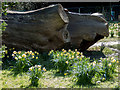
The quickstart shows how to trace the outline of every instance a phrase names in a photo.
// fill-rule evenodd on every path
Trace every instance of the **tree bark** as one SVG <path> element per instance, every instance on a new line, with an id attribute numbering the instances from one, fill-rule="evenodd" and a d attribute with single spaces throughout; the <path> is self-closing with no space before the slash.
<path id="1" fill-rule="evenodd" d="M 3 44 L 4 44 L 8 47 L 14 47 L 20 49 L 33 50 L 48 51 L 52 49 L 56 49 L 59 47 L 63 46 L 63 44 L 69 42 L 70 40 L 69 31 L 68 33 L 67 26 L 69 21 L 67 16 L 63 9 L 63 7 L 59 4 L 55 5 L 52 5 L 48 7 L 36 10 L 24 12 L 8 11 L 7 17 L 3 15 L 2 19 L 5 20 L 8 25 L 7 26 L 5 31 L 3 32 L 2 39 Z"/>
<path id="2" fill-rule="evenodd" d="M 99 14 L 81 14 L 68 12 L 67 14 L 69 18 L 69 21 L 68 28 L 67 28 L 70 34 L 71 40 L 71 45 L 68 45 L 72 47 L 70 48 L 77 48 L 81 50 L 82 51 L 86 50 L 87 49 L 92 45 L 98 41 L 99 40 L 105 37 L 106 35 L 106 37 L 109 36 L 108 26 L 108 22 L 102 17 L 104 16 L 98 13 Z"/>

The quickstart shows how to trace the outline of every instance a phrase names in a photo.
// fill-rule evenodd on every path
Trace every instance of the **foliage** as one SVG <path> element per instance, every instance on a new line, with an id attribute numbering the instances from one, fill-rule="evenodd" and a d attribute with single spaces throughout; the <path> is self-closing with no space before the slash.
<path id="1" fill-rule="evenodd" d="M 42 70 L 41 69 L 41 65 L 35 65 L 33 68 L 33 66 L 29 68 L 30 79 L 31 83 L 32 86 L 36 86 L 37 88 L 38 84 L 39 78 L 43 77 L 42 76 L 43 71 L 47 71 L 46 70 L 44 66 Z"/>
<path id="2" fill-rule="evenodd" d="M 105 59 L 101 58 L 101 60 L 92 62 L 93 63 L 90 63 L 90 59 L 89 58 L 85 58 L 80 61 L 78 61 L 74 64 L 73 69 L 73 71 L 74 79 L 72 79 L 78 81 L 76 82 L 80 84 L 84 84 L 88 83 L 89 84 L 93 82 L 93 79 L 96 84 L 97 81 L 101 81 L 110 80 L 108 79 L 112 78 L 113 74 L 114 73 L 116 68 L 116 64 L 120 62 L 116 60 L 112 57 L 113 58 L 109 58 Z"/>
<path id="3" fill-rule="evenodd" d="M 23 72 L 23 70 L 26 71 L 24 69 L 28 68 L 33 65 L 32 61 L 36 59 L 36 60 L 39 59 L 39 53 L 37 52 L 33 53 L 35 52 L 30 51 L 22 52 L 20 51 L 16 52 L 18 51 L 13 51 L 13 54 L 12 55 L 15 60 L 16 60 L 16 64 L 13 69 L 20 72 Z"/>
<path id="4" fill-rule="evenodd" d="M 83 54 L 78 51 L 77 50 L 76 48 L 75 52 L 70 50 L 70 49 L 67 51 L 63 49 L 61 50 L 63 51 L 55 51 L 51 50 L 49 53 L 50 57 L 52 57 L 51 61 L 53 62 L 55 67 L 59 70 L 60 73 L 65 73 L 64 75 L 66 75 L 66 73 L 64 72 L 68 72 L 71 68 L 71 67 L 75 60 L 80 59 L 81 59 L 80 56 L 81 55 Z"/>
<path id="5" fill-rule="evenodd" d="M 117 64 L 118 63 L 120 62 L 114 59 L 116 58 L 110 57 L 112 58 L 108 58 L 102 59 L 102 64 L 101 62 L 102 66 L 101 71 L 100 72 L 102 76 L 102 78 L 106 78 L 104 79 L 109 80 L 113 75 L 113 74 L 115 71 Z"/>
<path id="6" fill-rule="evenodd" d="M 119 28 L 119 27 L 118 23 L 110 23 L 109 26 L 110 37 L 114 37 L 114 36 L 118 37 L 119 36 L 119 32 L 120 32 L 118 28 Z"/>

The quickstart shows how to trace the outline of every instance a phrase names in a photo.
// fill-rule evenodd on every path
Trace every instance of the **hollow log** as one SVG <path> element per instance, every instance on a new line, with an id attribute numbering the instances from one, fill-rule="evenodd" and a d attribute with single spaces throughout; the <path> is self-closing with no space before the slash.
<path id="1" fill-rule="evenodd" d="M 41 9 L 30 11 L 25 12 L 7 11 L 8 14 L 5 16 L 4 14 L 2 17 L 3 21 L 4 19 L 8 25 L 7 26 L 5 31 L 3 31 L 2 38 L 2 43 L 6 45 L 6 46 L 11 48 L 12 47 L 19 49 L 29 50 L 33 50 L 48 51 L 52 49 L 56 49 L 59 47 L 63 46 L 64 43 L 70 42 L 70 38 L 69 33 L 67 29 L 67 26 L 69 21 L 68 17 L 64 11 L 63 7 L 59 4 L 55 5 L 52 5 Z"/>
<path id="2" fill-rule="evenodd" d="M 105 20 L 103 15 L 98 13 L 92 14 L 81 14 L 69 12 L 67 12 L 67 14 L 69 18 L 69 23 L 67 28 L 70 34 L 71 40 L 71 42 L 69 46 L 72 46 L 68 48 L 77 48 L 81 50 L 82 51 L 86 50 L 87 49 L 92 45 L 98 41 L 99 40 L 105 37 L 109 36 L 108 26 L 108 22 Z"/>

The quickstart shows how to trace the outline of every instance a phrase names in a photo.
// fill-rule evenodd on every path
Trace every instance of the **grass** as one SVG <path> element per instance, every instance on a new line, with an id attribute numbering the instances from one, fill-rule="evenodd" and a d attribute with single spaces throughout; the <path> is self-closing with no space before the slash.
<path id="1" fill-rule="evenodd" d="M 104 38 L 98 41 L 99 42 L 110 42 L 115 41 L 113 42 L 118 42 L 119 39 L 120 41 L 120 37 L 114 37 L 112 38 L 108 37 L 104 37 Z"/>
<path id="2" fill-rule="evenodd" d="M 111 45 L 108 47 L 114 48 L 120 50 L 120 44 L 116 44 L 118 45 Z"/>
<path id="3" fill-rule="evenodd" d="M 113 79 L 110 81 L 101 82 L 100 84 L 92 85 L 86 85 L 84 86 L 80 85 L 80 86 L 76 84 L 72 81 L 72 77 L 70 76 L 62 76 L 59 74 L 57 73 L 56 75 L 56 70 L 48 70 L 48 71 L 44 73 L 44 77 L 39 80 L 39 86 L 37 87 L 42 88 L 51 88 L 49 87 L 56 88 L 114 88 L 118 87 L 118 74 L 115 74 Z M 2 84 L 0 86 L 2 85 L 4 87 L 0 87 L 0 89 L 3 88 L 36 88 L 34 87 L 29 86 L 30 84 L 29 77 L 25 72 L 22 76 L 18 74 L 17 76 L 12 75 L 10 71 L 8 70 L 4 70 L 3 70 L 1 75 L 0 73 L 1 79 L 0 77 L 0 82 L 2 82 Z"/>

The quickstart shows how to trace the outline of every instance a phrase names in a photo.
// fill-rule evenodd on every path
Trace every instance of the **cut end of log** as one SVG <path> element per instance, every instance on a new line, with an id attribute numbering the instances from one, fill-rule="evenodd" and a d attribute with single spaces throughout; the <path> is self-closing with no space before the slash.
<path id="1" fill-rule="evenodd" d="M 69 21 L 68 17 L 64 10 L 64 9 L 61 4 L 58 4 L 59 9 L 58 7 L 59 11 L 58 9 L 61 19 L 66 23 L 70 22 Z"/>

